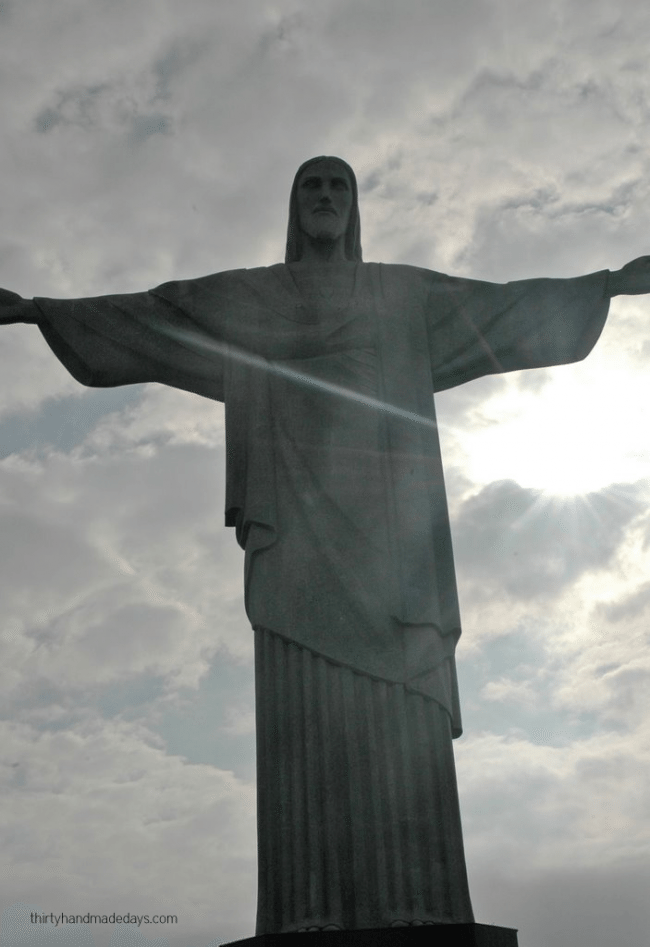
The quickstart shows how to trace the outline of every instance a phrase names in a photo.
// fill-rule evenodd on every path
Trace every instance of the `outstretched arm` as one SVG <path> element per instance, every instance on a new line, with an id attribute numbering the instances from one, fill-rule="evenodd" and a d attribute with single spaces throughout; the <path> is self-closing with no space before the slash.
<path id="1" fill-rule="evenodd" d="M 646 294 L 650 293 L 650 256 L 641 256 L 628 263 L 619 270 L 610 273 L 608 283 L 609 296 Z"/>
<path id="2" fill-rule="evenodd" d="M 187 331 L 187 318 L 173 303 L 150 292 L 66 300 L 50 299 L 27 300 L 8 290 L 0 289 L 0 325 L 20 323 L 36 324 L 55 354 L 77 381 L 87 386 L 104 387 L 149 382 L 159 382 L 195 392 L 216 400 L 222 400 L 222 358 L 191 349 L 178 340 L 179 329 Z"/>
<path id="3" fill-rule="evenodd" d="M 432 287 L 430 299 L 430 339 L 435 389 L 439 391 L 488 374 L 565 364 L 581 360 L 591 351 L 605 323 L 610 298 L 617 295 L 650 294 L 650 256 L 641 256 L 614 272 L 606 271 L 572 279 L 532 279 L 500 284 L 438 276 Z"/>
<path id="4" fill-rule="evenodd" d="M 429 304 L 429 337 L 434 388 L 440 391 L 486 375 L 566 364 L 581 360 L 591 351 L 604 326 L 612 293 L 608 285 L 611 274 L 605 271 L 571 279 L 531 279 L 499 284 L 431 274 L 433 278 Z"/>
<path id="5" fill-rule="evenodd" d="M 255 320 L 241 318 L 242 307 L 249 312 L 256 293 L 248 285 L 245 271 L 229 271 L 193 280 L 167 282 L 147 292 L 72 299 L 24 299 L 12 292 L 0 289 L 0 323 L 35 323 L 58 359 L 81 385 L 100 387 L 156 382 L 187 390 L 215 400 L 223 400 L 226 368 L 231 347 L 250 348 L 250 334 L 255 334 Z"/>

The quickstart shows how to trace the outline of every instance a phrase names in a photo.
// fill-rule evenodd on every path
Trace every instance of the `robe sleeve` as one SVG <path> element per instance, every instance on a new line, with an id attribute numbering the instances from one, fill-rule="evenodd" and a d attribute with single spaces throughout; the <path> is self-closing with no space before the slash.
<path id="1" fill-rule="evenodd" d="M 190 280 L 164 284 L 147 292 L 66 300 L 37 298 L 33 301 L 39 313 L 38 326 L 53 352 L 77 381 L 86 386 L 108 387 L 148 382 L 158 382 L 189 391 L 217 400 L 223 400 L 224 374 L 227 346 L 220 331 L 219 306 L 213 307 L 210 319 L 197 317 L 195 305 L 188 305 L 195 297 Z"/>
<path id="2" fill-rule="evenodd" d="M 569 363 L 581 360 L 591 351 L 601 333 L 608 313 L 609 299 L 607 283 L 609 271 L 604 271 L 573 279 L 531 279 L 500 284 L 435 275 L 426 306 L 431 361 L 435 391 L 441 391 L 486 375 Z"/>

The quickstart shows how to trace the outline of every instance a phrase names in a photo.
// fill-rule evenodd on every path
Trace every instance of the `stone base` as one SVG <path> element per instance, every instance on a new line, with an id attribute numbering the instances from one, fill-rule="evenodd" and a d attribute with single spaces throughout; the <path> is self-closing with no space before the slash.
<path id="1" fill-rule="evenodd" d="M 404 928 L 372 929 L 349 931 L 324 931 L 303 933 L 267 934 L 232 942 L 222 947 L 518 947 L 517 930 L 472 923 L 462 924 L 439 924 Z"/>

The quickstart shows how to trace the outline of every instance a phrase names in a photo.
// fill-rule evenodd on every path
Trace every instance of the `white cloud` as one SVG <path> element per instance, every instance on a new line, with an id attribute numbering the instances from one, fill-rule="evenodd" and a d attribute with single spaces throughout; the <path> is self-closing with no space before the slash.
<path id="1" fill-rule="evenodd" d="M 457 754 L 467 843 L 484 871 L 491 859 L 509 865 L 508 873 L 514 875 L 518 871 L 537 873 L 569 863 L 575 871 L 598 865 L 641 859 L 649 841 L 648 828 L 645 822 L 648 800 L 647 790 L 639 784 L 637 772 L 648 764 L 648 745 L 641 749 L 639 738 L 647 740 L 647 725 L 640 723 L 641 734 L 623 736 L 612 733 L 562 747 L 534 745 L 520 737 L 505 738 L 491 734 L 463 739 Z"/>
<path id="2" fill-rule="evenodd" d="M 537 696 L 535 690 L 530 682 L 526 681 L 515 681 L 506 677 L 503 677 L 498 680 L 489 682 L 483 689 L 481 693 L 481 697 L 486 700 L 495 701 L 511 701 L 517 703 L 532 704 Z"/>
<path id="3" fill-rule="evenodd" d="M 188 942 L 183 931 L 193 930 L 192 937 L 206 944 L 220 931 L 224 939 L 238 929 L 239 917 L 254 910 L 255 788 L 212 766 L 188 765 L 177 757 L 168 756 L 144 727 L 89 718 L 84 724 L 59 733 L 39 733 L 26 726 L 2 724 L 6 764 L 2 767 L 3 799 L 3 898 L 6 905 L 27 900 L 42 912 L 87 913 L 177 914 L 180 925 L 175 929 L 146 928 L 147 936 L 164 934 L 174 945 Z M 97 928 L 92 930 L 96 945 L 107 943 L 108 933 Z M 182 865 L 182 871 L 173 870 L 173 864 Z"/>
<path id="4" fill-rule="evenodd" d="M 237 706 L 231 706 L 228 711 L 225 722 L 222 726 L 222 730 L 227 733 L 235 735 L 245 735 L 255 733 L 255 709 L 246 704 L 241 704 Z"/>

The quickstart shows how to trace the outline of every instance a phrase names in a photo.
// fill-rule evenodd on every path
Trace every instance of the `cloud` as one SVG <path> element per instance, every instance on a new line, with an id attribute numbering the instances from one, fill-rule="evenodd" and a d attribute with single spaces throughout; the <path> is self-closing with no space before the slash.
<path id="1" fill-rule="evenodd" d="M 68 455 L 51 451 L 37 459 L 9 457 L 1 463 L 3 536 L 12 552 L 1 580 L 4 621 L 15 630 L 5 646 L 28 662 L 22 672 L 84 691 L 102 683 L 146 673 L 169 675 L 193 684 L 207 671 L 206 655 L 223 648 L 235 655 L 249 654 L 251 646 L 241 605 L 241 557 L 231 535 L 222 531 L 224 458 L 220 422 L 208 401 L 205 412 L 191 410 L 187 397 L 154 390 L 121 418 L 117 413 L 105 418 L 83 444 Z M 8 683 L 21 688 L 14 661 L 4 663 Z M 166 444 L 164 467 L 159 462 L 162 443 Z"/>
<path id="2" fill-rule="evenodd" d="M 640 750 L 638 741 L 633 734 L 601 734 L 563 746 L 534 745 L 516 734 L 505 738 L 491 734 L 463 738 L 457 753 L 467 843 L 479 865 L 486 864 L 500 852 L 496 860 L 509 865 L 507 873 L 514 877 L 519 870 L 536 873 L 568 860 L 575 870 L 592 865 L 642 858 L 648 837 L 643 812 L 648 800 L 635 775 L 647 759 L 647 751 Z M 640 722 L 641 737 L 647 730 L 646 722 Z"/>
<path id="3" fill-rule="evenodd" d="M 644 507 L 635 487 L 618 491 L 613 488 L 570 501 L 545 497 L 541 491 L 523 488 L 513 481 L 501 481 L 486 486 L 462 504 L 454 522 L 454 545 L 459 570 L 471 580 L 476 598 L 491 597 L 495 594 L 494 579 L 499 576 L 499 588 L 514 599 L 532 599 L 557 595 L 566 585 L 576 580 L 584 570 L 602 568 L 610 562 L 631 521 Z"/>
<path id="4" fill-rule="evenodd" d="M 242 912 L 252 913 L 254 892 L 254 786 L 212 766 L 188 765 L 180 758 L 168 756 L 143 726 L 91 719 L 64 732 L 39 734 L 29 727 L 2 723 L 3 743 L 10 764 L 2 767 L 4 822 L 2 854 L 5 904 L 28 900 L 43 912 L 94 913 L 177 914 L 185 929 L 189 923 L 199 943 L 208 943 L 217 932 L 232 933 Z M 178 929 L 146 928 L 147 936 L 163 934 L 175 945 L 188 942 Z M 183 872 L 170 871 L 170 851 Z M 188 905 L 194 905 L 192 918 L 183 917 Z M 100 940 L 94 928 L 95 944 Z"/>
<path id="5" fill-rule="evenodd" d="M 53 358 L 36 327 L 12 326 L 2 326 L 3 333 L 0 343 L 0 354 L 3 366 L 3 383 L 0 392 L 0 417 L 4 420 L 8 415 L 36 410 L 48 399 L 80 395 L 80 388 L 62 367 Z"/>
<path id="6" fill-rule="evenodd" d="M 565 865 L 549 870 L 527 872 L 517 863 L 518 877 L 500 866 L 495 857 L 479 871 L 471 872 L 471 880 L 475 909 L 486 922 L 519 929 L 518 939 L 529 947 L 545 947 L 549 944 L 580 943 L 586 941 L 601 947 L 614 943 L 634 946 L 643 942 L 648 919 L 647 892 L 650 881 L 646 859 L 640 858 L 604 866 L 595 864 L 574 869 L 570 855 Z"/>
<path id="7" fill-rule="evenodd" d="M 612 623 L 619 623 L 625 619 L 634 618 L 645 612 L 646 608 L 650 605 L 650 582 L 644 582 L 640 588 L 635 589 L 632 593 L 625 596 L 622 600 L 615 602 L 602 603 L 600 607 L 607 620 Z"/>

